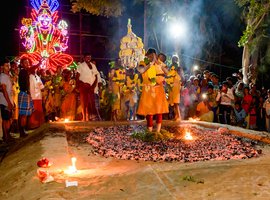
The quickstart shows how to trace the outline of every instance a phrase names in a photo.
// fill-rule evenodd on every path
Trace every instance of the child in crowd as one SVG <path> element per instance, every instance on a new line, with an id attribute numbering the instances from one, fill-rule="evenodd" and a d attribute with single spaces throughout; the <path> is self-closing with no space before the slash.
<path id="1" fill-rule="evenodd" d="M 247 124 L 246 120 L 245 122 L 246 114 L 245 110 L 241 107 L 241 104 L 238 100 L 235 104 L 234 110 L 233 114 L 235 118 L 236 119 L 231 121 L 231 125 L 238 125 L 236 126 L 244 127 L 244 129 L 247 125 Z"/>

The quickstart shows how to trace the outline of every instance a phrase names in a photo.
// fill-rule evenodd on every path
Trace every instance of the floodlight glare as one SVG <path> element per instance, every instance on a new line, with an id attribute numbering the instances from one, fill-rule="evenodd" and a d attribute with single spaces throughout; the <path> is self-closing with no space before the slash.
<path id="1" fill-rule="evenodd" d="M 203 100 L 207 99 L 207 94 L 205 93 L 202 94 L 202 99 L 205 99 Z"/>
<path id="2" fill-rule="evenodd" d="M 198 65 L 194 65 L 193 68 L 194 72 L 195 71 L 199 70 L 199 66 Z"/>
<path id="3" fill-rule="evenodd" d="M 177 38 L 181 38 L 185 37 L 185 36 L 187 32 L 187 28 L 186 23 L 185 23 L 182 21 L 177 21 L 179 22 L 174 22 L 170 24 L 169 30 L 172 37 L 176 39 Z"/>

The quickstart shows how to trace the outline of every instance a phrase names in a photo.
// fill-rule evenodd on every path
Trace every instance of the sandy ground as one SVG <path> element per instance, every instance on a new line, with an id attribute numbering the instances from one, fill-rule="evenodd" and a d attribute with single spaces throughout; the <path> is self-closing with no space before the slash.
<path id="1" fill-rule="evenodd" d="M 192 163 L 168 163 L 128 161 L 96 156 L 91 153 L 91 146 L 85 143 L 78 145 L 79 144 L 68 145 L 66 138 L 65 132 L 57 129 L 43 129 L 46 130 L 42 137 L 36 137 L 20 142 L 25 144 L 12 153 L 7 155 L 0 164 L 0 199 L 28 200 L 67 199 L 158 199 L 166 200 L 177 199 L 191 200 L 189 199 L 232 200 L 266 200 L 270 199 L 270 145 L 259 146 L 262 151 L 261 157 L 242 160 L 214 161 L 208 161 Z M 54 179 L 54 181 L 47 183 L 43 183 L 38 179 L 37 174 L 38 167 L 36 164 L 41 157 L 47 157 L 53 164 L 48 170 Z M 77 174 L 69 175 L 64 172 L 71 164 L 71 157 L 76 156 L 77 160 L 76 165 L 78 170 Z M 78 182 L 78 186 L 66 187 L 65 180 Z"/>

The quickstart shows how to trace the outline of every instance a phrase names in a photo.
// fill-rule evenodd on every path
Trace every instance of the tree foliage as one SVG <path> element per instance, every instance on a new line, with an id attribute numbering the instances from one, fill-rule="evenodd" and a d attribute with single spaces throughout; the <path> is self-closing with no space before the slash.
<path id="1" fill-rule="evenodd" d="M 270 1 L 268 0 L 259 0 L 261 1 L 255 0 L 235 0 L 238 5 L 243 8 L 243 17 L 247 24 L 246 28 L 243 33 L 242 37 L 240 39 L 238 44 L 240 47 L 245 45 L 249 43 L 255 36 L 260 37 L 265 34 L 265 31 L 267 26 L 265 22 L 266 22 L 270 9 Z M 255 40 L 253 41 L 257 41 L 259 40 Z"/>
<path id="2" fill-rule="evenodd" d="M 72 10 L 75 14 L 75 12 L 85 11 L 91 14 L 99 16 L 112 17 L 116 17 L 121 16 L 124 10 L 124 7 L 121 0 L 70 0 L 72 4 Z"/>
<path id="3" fill-rule="evenodd" d="M 243 47 L 242 65 L 243 73 L 243 79 L 246 84 L 251 82 L 254 83 L 257 81 L 258 71 L 263 77 L 263 74 L 268 74 L 269 68 L 270 63 L 268 62 L 269 52 L 269 25 L 270 17 L 269 19 L 270 4 L 270 0 L 235 0 L 236 3 L 243 9 L 242 16 L 246 23 L 246 27 L 238 43 L 238 47 Z"/>

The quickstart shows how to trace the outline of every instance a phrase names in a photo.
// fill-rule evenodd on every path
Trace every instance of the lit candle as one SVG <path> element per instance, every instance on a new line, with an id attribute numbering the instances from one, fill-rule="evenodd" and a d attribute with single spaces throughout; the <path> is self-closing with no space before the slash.
<path id="1" fill-rule="evenodd" d="M 76 170 L 76 159 L 77 161 L 76 157 L 72 157 L 71 159 L 72 163 L 72 165 Z"/>
<path id="2" fill-rule="evenodd" d="M 77 173 L 76 162 L 77 159 L 74 157 L 71 158 L 72 166 L 69 166 L 67 171 L 65 171 L 65 173 L 70 174 L 72 174 Z"/>

